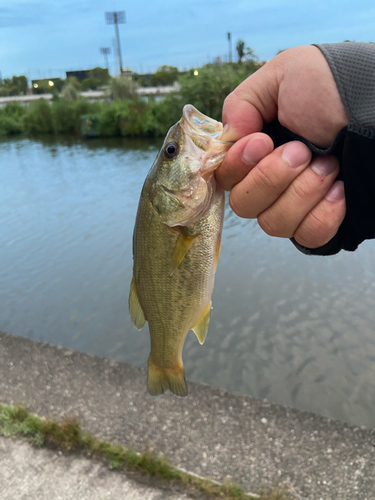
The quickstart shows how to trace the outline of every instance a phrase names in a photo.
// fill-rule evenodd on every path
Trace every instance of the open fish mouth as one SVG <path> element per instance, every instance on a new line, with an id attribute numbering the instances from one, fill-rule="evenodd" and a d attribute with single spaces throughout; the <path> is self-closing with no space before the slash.
<path id="1" fill-rule="evenodd" d="M 219 140 L 223 132 L 223 124 L 205 115 L 199 111 L 193 106 L 189 104 L 184 106 L 182 118 L 179 123 L 185 134 L 189 136 L 191 140 L 201 151 L 205 152 L 202 157 L 202 168 L 201 172 L 206 174 L 211 172 L 217 168 L 223 160 L 228 150 L 233 143 Z"/>
<path id="2" fill-rule="evenodd" d="M 191 135 L 196 134 L 209 136 L 213 139 L 219 139 L 223 131 L 222 123 L 215 120 L 205 115 L 199 111 L 192 105 L 189 104 L 184 106 L 183 111 L 182 121 L 185 121 Z"/>

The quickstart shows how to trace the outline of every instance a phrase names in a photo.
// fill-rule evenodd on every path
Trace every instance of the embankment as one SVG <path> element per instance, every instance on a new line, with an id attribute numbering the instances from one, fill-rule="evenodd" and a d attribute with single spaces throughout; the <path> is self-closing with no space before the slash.
<path id="1" fill-rule="evenodd" d="M 52 416 L 58 419 L 67 414 L 75 416 L 82 422 L 83 430 L 141 452 L 150 447 L 164 454 L 172 464 L 197 474 L 222 481 L 229 475 L 251 491 L 257 491 L 261 485 L 270 486 L 276 483 L 290 484 L 293 491 L 303 499 L 371 499 L 375 490 L 375 431 L 350 426 L 315 415 L 196 383 L 188 383 L 189 397 L 181 399 L 168 394 L 158 398 L 151 398 L 146 391 L 146 374 L 144 370 L 122 363 L 30 340 L 0 332 L 0 401 L 9 404 L 23 403 L 33 412 L 41 416 Z"/>

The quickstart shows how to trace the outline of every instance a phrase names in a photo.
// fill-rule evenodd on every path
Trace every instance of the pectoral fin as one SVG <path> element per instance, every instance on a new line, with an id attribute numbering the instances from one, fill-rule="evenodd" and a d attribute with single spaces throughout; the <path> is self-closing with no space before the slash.
<path id="1" fill-rule="evenodd" d="M 220 254 L 221 246 L 221 234 L 220 234 L 216 242 L 215 253 L 215 263 L 214 272 L 216 272 L 218 264 Z"/>
<path id="2" fill-rule="evenodd" d="M 171 277 L 177 268 L 181 263 L 195 240 L 200 235 L 189 235 L 183 230 L 177 240 L 174 250 L 172 258 L 172 262 L 170 272 Z"/>
<path id="3" fill-rule="evenodd" d="M 142 309 L 138 296 L 135 284 L 134 276 L 133 276 L 130 289 L 129 298 L 129 309 L 132 321 L 135 326 L 140 331 L 144 326 L 146 322 L 146 318 Z"/>
<path id="4" fill-rule="evenodd" d="M 202 315 L 198 322 L 192 329 L 196 335 L 201 345 L 205 342 L 206 337 L 210 319 L 211 310 L 212 302 L 210 302 L 205 310 Z"/>

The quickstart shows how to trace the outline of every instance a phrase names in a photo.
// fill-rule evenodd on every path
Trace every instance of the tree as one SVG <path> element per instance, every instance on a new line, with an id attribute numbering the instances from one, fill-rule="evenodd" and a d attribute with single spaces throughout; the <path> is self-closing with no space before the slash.
<path id="1" fill-rule="evenodd" d="M 152 75 L 151 81 L 152 85 L 157 86 L 161 86 L 172 85 L 178 78 L 179 72 L 177 67 L 164 65 L 159 67 L 154 75 Z"/>
<path id="2" fill-rule="evenodd" d="M 258 57 L 255 53 L 253 49 L 249 47 L 246 48 L 246 53 L 245 53 L 247 61 L 248 60 L 250 60 L 254 62 L 259 62 L 259 58 Z"/>
<path id="3" fill-rule="evenodd" d="M 26 95 L 28 90 L 27 78 L 23 75 L 19 76 L 13 76 L 12 79 L 6 78 L 4 79 L 0 88 L 0 96 L 7 96 Z"/>
<path id="4" fill-rule="evenodd" d="M 123 99 L 138 100 L 138 92 L 139 84 L 131 78 L 125 78 L 120 76 L 112 79 L 108 89 L 108 96 L 110 100 Z"/>
<path id="5" fill-rule="evenodd" d="M 67 86 L 65 85 L 70 85 L 74 87 L 77 91 L 81 91 L 82 89 L 82 83 L 79 81 L 77 77 L 73 76 L 67 78 L 64 88 Z"/>
<path id="6" fill-rule="evenodd" d="M 179 82 L 181 86 L 179 93 L 184 101 L 184 103 L 190 103 L 203 113 L 217 120 L 221 120 L 223 102 L 227 95 L 231 92 L 244 80 L 253 72 L 244 65 L 234 69 L 233 65 L 213 65 L 199 68 L 198 74 L 191 73 L 184 76 L 180 77 Z"/>
<path id="7" fill-rule="evenodd" d="M 243 58 L 245 54 L 245 42 L 241 39 L 237 41 L 236 48 L 238 55 L 238 62 L 241 63 Z"/>
<path id="8" fill-rule="evenodd" d="M 95 67 L 88 72 L 88 78 L 96 81 L 97 82 L 97 86 L 102 86 L 107 84 L 110 78 L 109 74 L 108 69 L 104 69 L 100 67 Z"/>
<path id="9" fill-rule="evenodd" d="M 12 79 L 12 83 L 17 89 L 20 95 L 21 94 L 26 95 L 28 90 L 27 78 L 23 75 L 19 76 L 13 76 Z"/>

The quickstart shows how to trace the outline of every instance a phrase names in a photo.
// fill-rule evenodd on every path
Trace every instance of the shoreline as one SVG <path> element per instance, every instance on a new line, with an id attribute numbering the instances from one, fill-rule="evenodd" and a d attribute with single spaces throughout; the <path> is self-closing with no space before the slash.
<path id="1" fill-rule="evenodd" d="M 153 399 L 146 392 L 146 371 L 124 363 L 102 358 L 0 332 L 0 401 L 10 405 L 21 403 L 39 416 L 61 418 L 68 413 L 81 421 L 83 431 L 139 452 L 152 449 L 162 453 L 172 465 L 222 483 L 229 475 L 247 491 L 258 491 L 261 486 L 285 485 L 303 499 L 329 498 L 333 500 L 347 498 L 371 498 L 375 487 L 375 431 L 352 426 L 310 413 L 289 408 L 196 383 L 188 382 L 189 396 L 181 399 L 169 394 Z"/>

